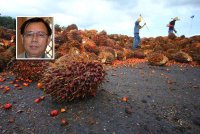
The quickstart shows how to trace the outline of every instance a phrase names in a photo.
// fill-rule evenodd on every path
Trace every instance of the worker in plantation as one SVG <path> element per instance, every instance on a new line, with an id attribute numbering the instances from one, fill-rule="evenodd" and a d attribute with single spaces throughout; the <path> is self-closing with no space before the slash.
<path id="1" fill-rule="evenodd" d="M 174 32 L 177 33 L 177 32 L 174 27 L 175 26 L 175 22 L 181 20 L 177 17 L 174 17 L 176 18 L 172 18 L 174 19 L 168 23 L 170 24 L 166 25 L 169 27 L 168 34 L 170 34 Z"/>
<path id="2" fill-rule="evenodd" d="M 140 46 L 141 40 L 139 34 L 139 30 L 145 26 L 146 24 L 145 22 L 143 26 L 141 26 L 138 24 L 142 21 L 142 17 L 140 16 L 135 23 L 134 30 L 134 38 L 133 45 L 133 49 L 135 49 L 142 46 Z"/>

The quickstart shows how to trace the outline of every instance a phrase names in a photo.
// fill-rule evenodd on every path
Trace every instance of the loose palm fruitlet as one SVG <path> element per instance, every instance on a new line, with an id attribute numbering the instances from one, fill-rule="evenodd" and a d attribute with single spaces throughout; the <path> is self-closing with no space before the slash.
<path id="1" fill-rule="evenodd" d="M 21 79 L 26 80 L 28 79 L 37 81 L 41 79 L 41 77 L 45 70 L 49 65 L 49 62 L 45 61 L 29 60 L 23 61 L 17 60 L 19 61 L 15 61 L 9 68 L 16 76 L 16 77 Z"/>
<path id="2" fill-rule="evenodd" d="M 52 99 L 58 102 L 66 101 L 70 101 L 79 99 L 90 96 L 95 96 L 98 87 L 103 81 L 105 76 L 105 72 L 102 65 L 98 62 L 88 61 L 79 61 L 73 60 L 75 61 L 65 62 L 66 65 L 57 65 L 48 69 L 44 74 L 43 79 L 42 77 L 42 82 L 44 86 L 44 92 L 52 97 Z"/>

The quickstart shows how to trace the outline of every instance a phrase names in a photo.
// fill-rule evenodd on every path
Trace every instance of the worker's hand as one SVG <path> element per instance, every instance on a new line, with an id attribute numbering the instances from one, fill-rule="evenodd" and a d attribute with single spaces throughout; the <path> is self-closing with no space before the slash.
<path id="1" fill-rule="evenodd" d="M 176 32 L 178 31 L 174 30 L 175 33 L 178 33 Z"/>

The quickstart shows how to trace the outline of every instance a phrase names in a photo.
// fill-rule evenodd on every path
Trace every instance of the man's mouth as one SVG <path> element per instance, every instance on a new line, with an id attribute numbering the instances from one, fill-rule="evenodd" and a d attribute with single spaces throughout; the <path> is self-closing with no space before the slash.
<path id="1" fill-rule="evenodd" d="M 36 49 L 40 46 L 34 45 L 30 45 L 30 48 L 32 49 Z"/>

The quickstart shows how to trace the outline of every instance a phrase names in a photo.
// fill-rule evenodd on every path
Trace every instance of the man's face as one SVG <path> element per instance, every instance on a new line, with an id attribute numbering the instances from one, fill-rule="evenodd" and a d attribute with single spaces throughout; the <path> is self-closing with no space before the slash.
<path id="1" fill-rule="evenodd" d="M 33 23 L 32 23 L 27 26 L 26 26 L 23 37 L 23 44 L 26 52 L 28 56 L 29 57 L 40 58 L 45 51 L 47 46 L 48 45 L 50 41 L 50 36 L 49 38 L 47 30 L 45 26 L 42 22 L 35 22 Z"/>

